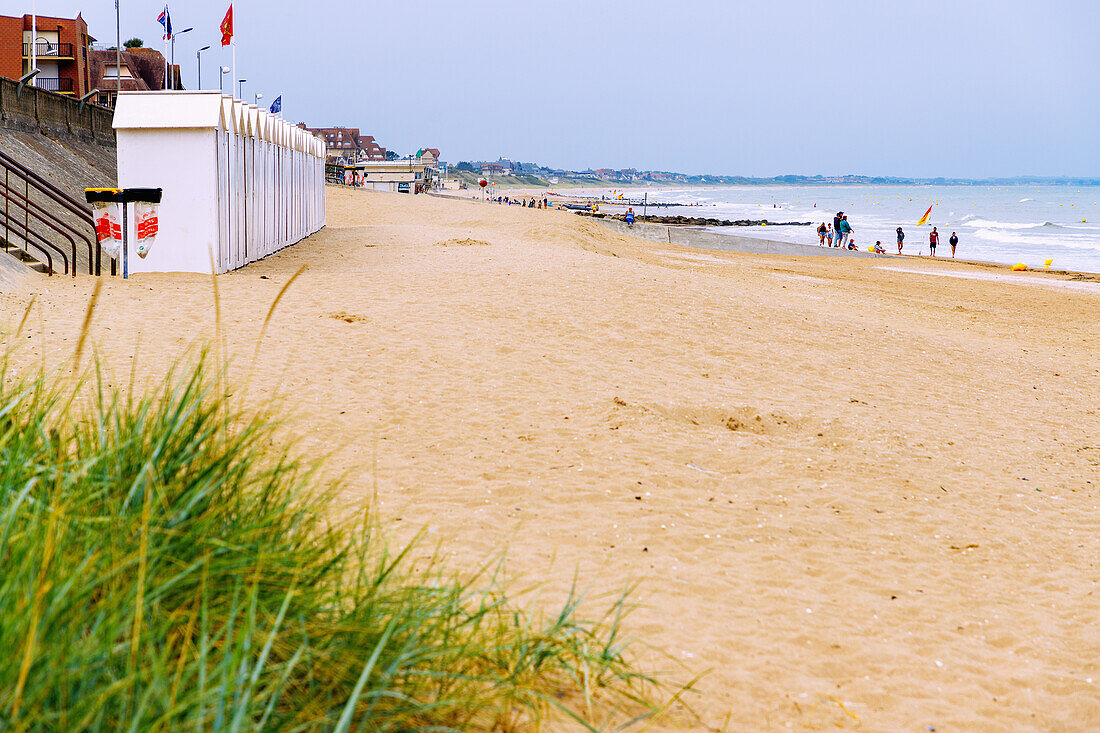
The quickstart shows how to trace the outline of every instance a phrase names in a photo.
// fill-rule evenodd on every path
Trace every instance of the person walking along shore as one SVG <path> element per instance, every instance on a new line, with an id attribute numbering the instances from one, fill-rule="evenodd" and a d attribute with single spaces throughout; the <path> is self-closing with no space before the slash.
<path id="1" fill-rule="evenodd" d="M 847 220 L 847 216 L 842 213 L 841 212 L 839 228 L 840 226 L 840 239 L 838 246 L 842 248 L 845 247 L 850 235 L 853 230 Z"/>

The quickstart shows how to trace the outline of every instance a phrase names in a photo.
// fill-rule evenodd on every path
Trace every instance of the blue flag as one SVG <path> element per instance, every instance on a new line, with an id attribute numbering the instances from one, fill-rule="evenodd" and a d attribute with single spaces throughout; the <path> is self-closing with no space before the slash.
<path id="1" fill-rule="evenodd" d="M 164 29 L 164 33 L 163 40 L 172 40 L 172 28 L 168 5 L 165 4 L 164 9 L 157 19 Z"/>
<path id="2" fill-rule="evenodd" d="M 282 97 L 280 94 L 272 103 L 270 107 L 270 113 L 275 114 L 280 113 L 282 108 Z"/>

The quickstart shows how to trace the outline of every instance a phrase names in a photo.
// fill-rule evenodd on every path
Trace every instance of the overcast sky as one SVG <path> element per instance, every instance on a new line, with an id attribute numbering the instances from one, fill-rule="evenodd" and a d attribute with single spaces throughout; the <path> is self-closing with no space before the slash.
<path id="1" fill-rule="evenodd" d="M 312 126 L 355 126 L 401 154 L 426 146 L 441 148 L 445 161 L 508 158 L 570 168 L 629 167 L 700 173 L 756 175 L 850 173 L 911 176 L 1100 175 L 1100 0 L 586 0 L 527 2 L 492 0 L 236 0 L 238 75 L 247 79 L 245 97 L 262 91 L 265 103 L 283 93 L 285 117 Z M 203 64 L 205 86 L 215 88 L 216 67 L 230 62 L 230 52 L 220 50 L 218 28 L 228 0 L 178 0 L 170 4 L 175 28 L 196 27 L 177 41 L 176 54 L 189 89 L 195 85 L 195 49 L 209 43 Z M 113 0 L 38 0 L 39 13 L 67 16 L 82 12 L 94 37 L 112 46 L 115 30 Z M 133 35 L 159 46 L 161 0 L 121 0 L 123 41 Z M 0 0 L 3 14 L 29 12 L 30 0 Z"/>

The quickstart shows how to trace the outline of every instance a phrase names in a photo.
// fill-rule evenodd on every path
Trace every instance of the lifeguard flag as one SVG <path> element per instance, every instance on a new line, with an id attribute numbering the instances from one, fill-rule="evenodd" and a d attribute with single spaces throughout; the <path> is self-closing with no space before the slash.
<path id="1" fill-rule="evenodd" d="M 224 46 L 231 45 L 233 34 L 233 7 L 231 3 L 227 12 L 220 26 L 222 37 L 221 45 Z"/>
<path id="2" fill-rule="evenodd" d="M 921 217 L 917 223 L 917 227 L 928 223 L 933 206 L 930 206 L 923 216 Z"/>

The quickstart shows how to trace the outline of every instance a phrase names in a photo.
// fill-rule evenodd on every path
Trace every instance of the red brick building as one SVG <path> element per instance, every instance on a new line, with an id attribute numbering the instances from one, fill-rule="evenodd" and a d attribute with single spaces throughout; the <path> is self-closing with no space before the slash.
<path id="1" fill-rule="evenodd" d="M 87 25 L 79 14 L 74 20 L 38 15 L 34 41 L 39 71 L 34 84 L 42 89 L 80 97 L 93 89 L 89 60 L 91 42 L 96 40 L 89 35 Z M 17 17 L 0 16 L 0 76 L 18 80 L 31 69 L 32 15 L 25 15 Z"/>
<path id="2" fill-rule="evenodd" d="M 308 128 L 302 123 L 297 126 L 321 138 L 325 141 L 330 156 L 354 157 L 358 159 L 386 161 L 386 149 L 379 145 L 373 136 L 362 135 L 358 128 L 337 127 L 323 128 Z"/>
<path id="3" fill-rule="evenodd" d="M 152 48 L 137 47 L 123 50 L 121 54 L 121 66 L 117 65 L 116 50 L 90 50 L 90 75 L 92 82 L 91 88 L 100 90 L 96 100 L 99 105 L 113 108 L 117 91 L 138 91 L 161 90 L 165 88 L 166 63 L 162 53 Z M 178 64 L 173 70 L 173 78 L 177 80 L 176 89 L 183 89 L 179 82 Z"/>

